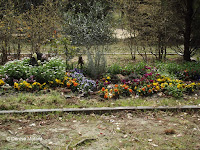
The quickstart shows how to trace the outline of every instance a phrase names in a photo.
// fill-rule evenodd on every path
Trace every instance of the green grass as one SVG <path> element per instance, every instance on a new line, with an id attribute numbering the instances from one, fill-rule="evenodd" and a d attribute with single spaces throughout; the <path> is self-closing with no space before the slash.
<path id="1" fill-rule="evenodd" d="M 53 90 L 49 93 L 44 94 L 39 92 L 37 93 L 26 93 L 22 92 L 1 96 L 0 106 L 0 110 L 13 110 L 34 109 L 41 109 L 62 108 L 79 108 L 100 107 L 116 107 L 125 106 L 123 107 L 130 106 L 151 106 L 155 107 L 160 106 L 173 106 L 194 105 L 199 105 L 200 103 L 200 98 L 195 96 L 189 96 L 182 98 L 178 99 L 170 97 L 159 97 L 155 96 L 149 97 L 145 97 L 133 98 L 135 97 L 122 98 L 115 100 L 114 99 L 106 100 L 100 99 L 100 98 L 97 94 L 95 97 L 81 98 L 81 99 L 76 97 L 76 95 L 72 94 L 71 93 L 72 97 L 66 99 L 60 92 L 54 91 Z"/>

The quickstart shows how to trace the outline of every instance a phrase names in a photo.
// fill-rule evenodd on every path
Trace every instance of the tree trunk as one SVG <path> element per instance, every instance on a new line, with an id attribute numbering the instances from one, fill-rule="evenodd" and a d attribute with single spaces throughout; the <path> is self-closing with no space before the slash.
<path id="1" fill-rule="evenodd" d="M 17 55 L 17 59 L 20 60 L 21 47 L 20 43 L 18 43 Z"/>
<path id="2" fill-rule="evenodd" d="M 193 10 L 193 4 L 194 0 L 187 0 L 186 8 L 187 7 L 185 18 L 185 25 L 184 40 L 184 52 L 183 59 L 186 61 L 191 61 L 190 57 L 191 57 L 190 45 L 191 33 L 192 22 Z"/>

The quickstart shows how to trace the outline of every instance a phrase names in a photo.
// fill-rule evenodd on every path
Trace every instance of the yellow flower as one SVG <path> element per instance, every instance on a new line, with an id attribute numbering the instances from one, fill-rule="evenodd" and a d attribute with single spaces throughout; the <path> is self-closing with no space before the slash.
<path id="1" fill-rule="evenodd" d="M 182 87 L 182 84 L 178 84 L 177 87 L 179 89 L 183 88 Z"/>
<path id="2" fill-rule="evenodd" d="M 14 88 L 20 90 L 19 84 L 15 82 L 14 84 Z"/>
<path id="3" fill-rule="evenodd" d="M 166 80 L 168 81 L 172 80 L 168 77 L 166 77 Z"/>
<path id="4" fill-rule="evenodd" d="M 158 86 L 156 86 L 156 90 L 159 91 L 160 89 L 160 87 Z"/>
<path id="5" fill-rule="evenodd" d="M 138 88 L 135 86 L 134 89 L 135 90 Z"/>
<path id="6" fill-rule="evenodd" d="M 163 80 L 159 78 L 160 79 L 157 79 L 158 82 L 162 82 Z"/>
<path id="7" fill-rule="evenodd" d="M 18 88 L 18 83 L 15 82 L 14 84 L 14 88 Z"/>
<path id="8" fill-rule="evenodd" d="M 110 80 L 111 79 L 109 75 L 106 79 Z"/>
<path id="9" fill-rule="evenodd" d="M 153 86 L 157 86 L 158 84 L 159 83 L 155 82 L 154 81 Z"/>
<path id="10" fill-rule="evenodd" d="M 51 84 L 55 83 L 53 81 L 49 81 L 50 85 Z"/>
<path id="11" fill-rule="evenodd" d="M 4 85 L 5 83 L 1 78 L 0 81 L 0 86 Z"/>
<path id="12" fill-rule="evenodd" d="M 56 79 L 55 80 L 57 84 L 64 84 L 60 81 L 62 80 Z"/>

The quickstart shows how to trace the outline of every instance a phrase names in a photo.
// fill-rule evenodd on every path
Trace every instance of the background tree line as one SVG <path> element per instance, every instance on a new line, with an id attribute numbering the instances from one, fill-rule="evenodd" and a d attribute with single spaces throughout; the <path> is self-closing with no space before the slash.
<path id="1" fill-rule="evenodd" d="M 88 51 L 93 46 L 97 46 L 97 50 L 101 46 L 104 48 L 108 44 L 114 41 L 113 36 L 113 28 L 119 27 L 112 17 L 112 13 L 117 10 L 121 11 L 121 15 L 124 21 L 119 23 L 129 32 L 130 37 L 125 40 L 128 45 L 133 59 L 135 59 L 135 54 L 139 53 L 146 61 L 147 57 L 146 53 L 150 53 L 159 60 L 166 59 L 167 48 L 170 48 L 174 50 L 179 54 L 183 55 L 183 60 L 190 61 L 192 56 L 200 49 L 200 33 L 199 29 L 200 23 L 200 0 L 154 0 L 150 1 L 146 0 L 61 0 L 63 1 L 53 0 L 2 0 L 0 3 L 0 45 L 1 59 L 2 63 L 6 63 L 8 54 L 12 52 L 16 53 L 16 58 L 19 58 L 23 45 L 27 44 L 31 46 L 30 52 L 33 53 L 39 51 L 42 45 L 56 43 L 54 39 L 60 39 L 59 35 L 66 38 L 70 38 L 71 44 L 78 46 L 86 46 Z M 62 39 L 60 43 L 64 43 Z"/>

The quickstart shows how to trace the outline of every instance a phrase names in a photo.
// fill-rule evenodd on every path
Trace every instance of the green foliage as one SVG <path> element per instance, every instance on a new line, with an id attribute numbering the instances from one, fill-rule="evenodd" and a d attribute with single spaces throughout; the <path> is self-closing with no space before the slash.
<path id="1" fill-rule="evenodd" d="M 65 73 L 65 62 L 60 59 L 54 58 L 53 58 L 48 61 L 50 62 L 45 62 L 45 63 L 37 67 L 31 67 L 30 72 L 29 70 L 28 76 L 29 76 L 33 75 L 37 82 L 38 82 L 42 83 L 51 81 L 57 79 L 62 79 L 64 77 Z"/>
<path id="2" fill-rule="evenodd" d="M 76 11 L 77 7 L 81 6 L 81 3 L 74 3 L 70 10 L 68 10 L 65 14 L 66 25 L 64 28 L 66 34 L 70 36 L 72 40 L 72 44 L 79 45 L 84 45 L 88 47 L 95 45 L 103 44 L 109 41 L 110 41 L 112 35 L 110 22 L 109 20 L 109 16 L 104 14 L 103 10 L 104 12 L 105 5 L 104 7 L 104 2 L 98 1 L 95 0 L 94 2 L 90 1 L 86 1 L 86 4 L 83 4 L 87 6 L 87 13 L 85 12 L 78 12 Z"/>
<path id="3" fill-rule="evenodd" d="M 130 63 L 122 67 L 119 65 L 118 64 L 114 64 L 110 66 L 107 68 L 107 72 L 108 72 L 113 75 L 120 74 L 126 75 L 130 75 L 132 73 L 139 74 L 137 75 L 142 75 L 144 74 L 144 70 L 145 66 L 146 66 L 148 65 L 144 62 L 140 62 L 136 64 L 134 64 Z"/>
<path id="4" fill-rule="evenodd" d="M 21 79 L 25 79 L 24 80 L 31 76 L 34 76 L 34 79 L 39 82 L 42 83 L 54 80 L 57 78 L 57 79 L 61 79 L 64 77 L 65 73 L 65 62 L 60 59 L 55 58 L 51 58 L 48 62 L 45 62 L 38 66 L 33 66 L 29 65 L 29 59 L 19 60 L 11 61 L 5 64 L 0 70 L 1 75 L 6 79 L 6 83 L 11 84 L 12 86 L 14 78 L 15 79 L 17 80 Z"/>
<path id="5" fill-rule="evenodd" d="M 163 63 L 160 62 L 156 64 L 156 65 L 159 70 L 161 74 L 168 74 L 169 76 L 178 78 L 182 80 L 199 80 L 200 78 L 200 63 L 198 62 L 184 62 L 180 64 L 178 63 L 170 63 L 172 62 L 168 63 L 169 62 Z"/>
<path id="6" fill-rule="evenodd" d="M 95 55 L 93 57 L 92 55 L 89 51 L 87 54 L 88 59 L 87 63 L 87 67 L 85 69 L 85 73 L 89 76 L 93 78 L 96 78 L 100 76 L 104 73 L 106 72 L 106 59 L 104 53 L 99 51 L 96 51 Z"/>
<path id="7" fill-rule="evenodd" d="M 29 64 L 27 63 L 29 60 L 30 59 L 25 59 L 21 61 L 19 60 L 11 61 L 7 63 L 2 67 L 0 71 L 1 75 L 3 75 L 6 79 L 6 83 L 13 84 L 13 79 L 15 79 L 19 80 L 21 78 L 26 78 L 28 77 L 27 74 L 29 70 Z"/>
<path id="8" fill-rule="evenodd" d="M 166 86 L 165 89 L 165 93 L 164 91 L 165 94 L 176 98 L 180 98 L 183 97 L 183 91 L 179 89 L 175 86 Z"/>
<path id="9" fill-rule="evenodd" d="M 106 69 L 109 69 L 106 71 L 113 75 L 119 74 L 121 72 L 122 68 L 119 64 L 114 64 L 110 66 Z"/>
<path id="10" fill-rule="evenodd" d="M 51 53 L 55 53 L 55 55 L 58 53 L 65 53 L 66 63 L 66 69 L 69 70 L 74 68 L 70 66 L 69 61 L 75 56 L 76 56 L 80 49 L 79 48 L 72 45 L 71 44 L 70 38 L 64 37 L 60 38 L 59 38 L 52 40 L 49 42 L 51 46 Z"/>

